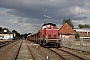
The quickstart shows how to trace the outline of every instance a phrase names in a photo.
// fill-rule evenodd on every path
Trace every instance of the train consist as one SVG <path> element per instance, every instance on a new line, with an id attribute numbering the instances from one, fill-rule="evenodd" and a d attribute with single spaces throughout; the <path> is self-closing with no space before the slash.
<path id="1" fill-rule="evenodd" d="M 48 45 L 52 45 L 53 44 L 55 46 L 60 47 L 61 40 L 59 38 L 59 28 L 57 28 L 56 24 L 52 23 L 45 23 L 47 24 L 43 24 L 41 28 L 40 28 L 35 32 L 29 35 L 28 35 L 27 39 L 31 41 L 39 43 L 39 44 L 44 46 L 45 47 Z"/>

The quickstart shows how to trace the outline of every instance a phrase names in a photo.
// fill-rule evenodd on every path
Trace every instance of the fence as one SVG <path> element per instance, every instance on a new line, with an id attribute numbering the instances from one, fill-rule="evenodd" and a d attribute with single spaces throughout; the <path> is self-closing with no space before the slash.
<path id="1" fill-rule="evenodd" d="M 83 39 L 74 39 L 76 40 L 71 41 L 73 40 L 63 41 L 62 42 L 62 46 L 63 46 L 75 49 L 88 52 L 90 53 L 90 39 L 85 40 Z"/>

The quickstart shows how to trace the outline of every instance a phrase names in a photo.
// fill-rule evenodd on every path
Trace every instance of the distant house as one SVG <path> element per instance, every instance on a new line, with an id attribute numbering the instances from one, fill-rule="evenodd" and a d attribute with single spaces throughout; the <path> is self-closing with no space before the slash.
<path id="1" fill-rule="evenodd" d="M 13 39 L 13 35 L 9 30 L 5 28 L 5 30 L 4 28 L 1 32 L 0 30 L 0 40 L 4 40 Z"/>
<path id="2" fill-rule="evenodd" d="M 72 44 L 73 46 L 75 41 L 75 36 L 76 32 L 66 23 L 64 24 L 63 25 L 59 30 L 59 38 L 61 39 L 62 45 L 71 45 Z M 70 44 L 69 44 L 69 43 L 70 43 Z"/>
<path id="3" fill-rule="evenodd" d="M 87 39 L 90 39 L 90 28 L 85 28 L 81 29 L 79 28 L 77 28 L 73 30 L 76 30 L 79 35 L 80 35 L 80 39 L 85 39 L 83 40 Z"/>

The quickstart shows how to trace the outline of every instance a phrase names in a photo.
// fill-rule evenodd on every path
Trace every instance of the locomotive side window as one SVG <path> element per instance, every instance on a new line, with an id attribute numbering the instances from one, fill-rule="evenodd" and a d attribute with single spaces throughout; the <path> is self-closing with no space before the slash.
<path id="1" fill-rule="evenodd" d="M 51 34 L 49 34 L 48 37 L 49 39 L 51 36 Z"/>
<path id="2" fill-rule="evenodd" d="M 50 25 L 47 25 L 47 27 L 50 27 Z"/>
<path id="3" fill-rule="evenodd" d="M 47 28 L 45 27 L 47 26 L 43 26 L 43 29 Z"/>
<path id="4" fill-rule="evenodd" d="M 56 35 L 54 35 L 54 38 L 56 38 Z"/>

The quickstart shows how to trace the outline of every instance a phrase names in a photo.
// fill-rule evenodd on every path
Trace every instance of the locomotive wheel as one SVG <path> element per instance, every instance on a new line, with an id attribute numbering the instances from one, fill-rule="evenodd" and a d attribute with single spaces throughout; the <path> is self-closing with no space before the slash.
<path id="1" fill-rule="evenodd" d="M 58 48 L 60 48 L 60 45 L 58 45 Z"/>
<path id="2" fill-rule="evenodd" d="M 58 48 L 60 48 L 60 42 L 58 45 Z"/>
<path id="3" fill-rule="evenodd" d="M 46 43 L 44 42 L 42 42 L 43 47 Z"/>
<path id="4" fill-rule="evenodd" d="M 47 48 L 47 45 L 45 43 L 44 48 Z"/>

